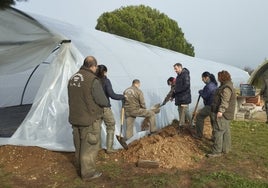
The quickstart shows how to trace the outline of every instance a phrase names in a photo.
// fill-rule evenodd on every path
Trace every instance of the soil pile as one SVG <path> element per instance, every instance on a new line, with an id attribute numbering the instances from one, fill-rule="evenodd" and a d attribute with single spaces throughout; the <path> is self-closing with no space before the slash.
<path id="1" fill-rule="evenodd" d="M 128 150 L 123 150 L 119 152 L 119 155 L 129 162 L 133 162 L 135 163 L 140 160 L 147 160 L 154 161 L 158 162 L 160 167 L 165 168 L 178 168 L 183 169 L 192 168 L 197 165 L 195 159 L 204 157 L 204 153 L 198 148 L 198 140 L 193 139 L 191 135 L 192 130 L 188 129 L 183 129 L 182 131 L 178 131 L 176 125 L 170 125 L 162 129 L 162 130 L 157 134 L 142 138 L 131 143 Z"/>

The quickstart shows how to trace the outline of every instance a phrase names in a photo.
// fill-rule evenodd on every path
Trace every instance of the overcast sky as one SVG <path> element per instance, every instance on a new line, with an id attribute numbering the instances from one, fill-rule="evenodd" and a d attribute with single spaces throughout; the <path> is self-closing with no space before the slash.
<path id="1" fill-rule="evenodd" d="M 268 23 L 267 16 L 268 0 L 94 0 L 27 0 L 27 2 L 17 2 L 15 8 L 28 12 L 42 15 L 77 25 L 94 29 L 96 25 L 97 19 L 102 13 L 112 11 L 123 6 L 134 5 L 138 5 L 142 4 L 158 10 L 177 22 L 185 35 L 186 40 L 194 46 L 196 57 L 211 60 L 222 63 L 230 64 L 243 69 L 247 67 L 254 69 L 268 57 Z"/>

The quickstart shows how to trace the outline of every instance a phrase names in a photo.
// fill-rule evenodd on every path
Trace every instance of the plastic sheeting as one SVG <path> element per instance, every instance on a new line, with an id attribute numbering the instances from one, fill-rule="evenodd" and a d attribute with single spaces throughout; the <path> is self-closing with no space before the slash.
<path id="1" fill-rule="evenodd" d="M 6 11 L 0 11 L 0 55 L 1 59 L 0 66 L 1 67 L 0 72 L 1 75 L 8 74 L 13 74 L 19 72 L 25 71 L 36 66 L 45 60 L 62 38 L 58 35 L 54 34 L 41 24 L 31 17 L 27 16 L 20 12 L 16 11 L 13 9 L 9 9 Z"/>
<path id="2" fill-rule="evenodd" d="M 77 62 L 83 62 L 83 57 L 72 44 L 63 44 L 64 47 L 61 47 L 57 54 L 55 59 L 54 59 L 44 77 L 30 111 L 25 119 L 9 140 L 8 144 L 34 146 L 38 146 L 52 150 L 73 151 L 72 131 L 71 126 L 68 122 L 68 107 L 67 84 L 69 78 L 78 68 Z"/>
<path id="3" fill-rule="evenodd" d="M 216 76 L 218 71 L 227 70 L 231 73 L 234 83 L 237 87 L 241 83 L 246 83 L 249 76 L 245 71 L 232 66 L 191 57 L 173 51 L 146 44 L 98 31 L 81 29 L 68 24 L 60 23 L 50 19 L 34 16 L 37 19 L 48 28 L 56 33 L 59 33 L 67 39 L 71 39 L 73 43 L 62 44 L 54 59 L 50 65 L 46 73 L 39 90 L 36 96 L 31 110 L 21 125 L 11 138 L 0 138 L 0 144 L 8 144 L 37 146 L 53 150 L 62 151 L 74 151 L 72 140 L 72 132 L 70 124 L 68 123 L 67 82 L 69 78 L 81 65 L 85 56 L 90 55 L 95 56 L 99 64 L 105 64 L 108 68 L 108 76 L 112 82 L 113 88 L 116 93 L 122 93 L 126 88 L 130 86 L 133 79 L 140 79 L 141 83 L 141 89 L 144 93 L 145 100 L 148 108 L 163 101 L 170 88 L 166 82 L 167 78 L 171 76 L 176 76 L 173 67 L 174 63 L 180 62 L 185 67 L 190 70 L 191 81 L 192 101 L 190 105 L 190 109 L 194 108 L 198 95 L 198 90 L 203 88 L 204 84 L 201 79 L 202 72 L 207 71 L 214 73 Z M 169 102 L 165 106 L 161 107 L 160 113 L 156 115 L 157 127 L 162 128 L 178 118 L 178 114 L 177 109 L 173 102 Z M 111 100 L 112 108 L 116 122 L 116 130 L 115 134 L 118 135 L 120 128 L 120 117 L 121 101 Z M 137 118 L 134 128 L 134 136 L 126 142 L 129 143 L 147 134 L 144 130 L 142 133 L 140 125 L 143 118 Z M 102 123 L 102 147 L 105 148 L 105 125 Z M 122 148 L 115 138 L 114 148 Z M 125 124 L 123 130 L 123 136 L 125 131 Z M 20 62 L 21 57 L 16 60 Z"/>
<path id="4" fill-rule="evenodd" d="M 39 65 L 46 60 L 56 46 L 64 39 L 61 35 L 53 33 L 33 18 L 25 14 L 14 9 L 7 9 L 6 11 L 0 10 L 0 55 L 1 59 L 0 64 L 0 106 L 1 107 L 33 103 L 32 102 L 39 87 L 41 79 L 42 79 L 45 66 Z M 40 66 L 33 78 L 34 82 L 29 82 L 31 74 L 37 66 Z M 29 85 L 28 90 L 26 89 L 28 83 Z M 22 98 L 24 94 L 25 98 Z"/>

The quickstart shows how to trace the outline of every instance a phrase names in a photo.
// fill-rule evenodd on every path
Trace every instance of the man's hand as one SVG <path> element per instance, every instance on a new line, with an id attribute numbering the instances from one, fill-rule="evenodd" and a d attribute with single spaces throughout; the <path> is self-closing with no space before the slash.
<path id="1" fill-rule="evenodd" d="M 222 116 L 222 112 L 218 112 L 217 114 L 217 118 L 221 118 Z"/>

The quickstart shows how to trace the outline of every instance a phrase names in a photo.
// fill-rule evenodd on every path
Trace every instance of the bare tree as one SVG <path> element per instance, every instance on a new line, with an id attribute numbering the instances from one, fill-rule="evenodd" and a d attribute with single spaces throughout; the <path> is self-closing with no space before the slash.
<path id="1" fill-rule="evenodd" d="M 245 69 L 244 70 L 247 72 L 248 72 L 249 75 L 251 75 L 254 71 L 255 70 L 247 66 L 243 68 Z"/>

